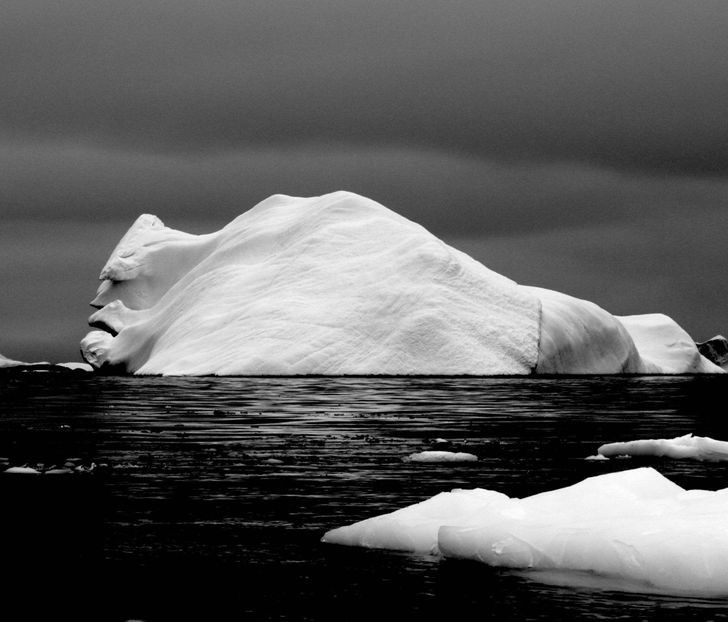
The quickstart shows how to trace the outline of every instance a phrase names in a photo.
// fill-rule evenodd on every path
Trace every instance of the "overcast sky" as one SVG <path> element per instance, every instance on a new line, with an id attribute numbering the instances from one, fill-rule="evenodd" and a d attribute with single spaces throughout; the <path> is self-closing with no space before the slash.
<path id="1" fill-rule="evenodd" d="M 665 311 L 699 340 L 728 330 L 726 229 L 728 222 L 728 6 L 724 1 L 441 1 L 121 0 L 3 0 L 0 11 L 0 353 L 20 359 L 75 360 L 100 269 L 114 245 L 140 212 L 157 213 L 169 226 L 198 232 L 213 231 L 270 194 L 316 195 L 342 188 L 360 192 L 423 224 L 435 234 L 517 281 L 552 288 L 595 301 L 616 314 Z"/>

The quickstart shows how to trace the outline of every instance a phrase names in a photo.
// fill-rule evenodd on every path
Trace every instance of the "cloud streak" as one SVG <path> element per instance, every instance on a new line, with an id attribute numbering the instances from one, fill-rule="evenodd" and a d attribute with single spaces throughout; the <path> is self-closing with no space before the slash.
<path id="1" fill-rule="evenodd" d="M 70 0 L 61 4 L 32 1 L 6 3 L 0 34 L 3 62 L 0 73 L 7 95 L 0 104 L 1 131 L 7 136 L 66 136 L 138 150 L 165 151 L 232 150 L 264 145 L 288 146 L 306 143 L 401 146 L 459 153 L 478 158 L 579 162 L 622 169 L 685 174 L 728 175 L 728 126 L 724 102 L 728 99 L 728 14 L 719 2 L 684 3 L 661 0 L 635 3 L 520 2 L 326 2 L 119 2 Z"/>

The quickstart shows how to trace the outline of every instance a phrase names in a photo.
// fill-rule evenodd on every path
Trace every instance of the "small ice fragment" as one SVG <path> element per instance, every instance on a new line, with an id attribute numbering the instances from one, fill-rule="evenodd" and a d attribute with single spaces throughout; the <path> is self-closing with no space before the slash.
<path id="1" fill-rule="evenodd" d="M 23 466 L 14 466 L 16 467 L 11 467 L 5 470 L 4 473 L 11 474 L 21 474 L 36 475 L 40 474 L 40 471 L 35 469 L 31 467 Z"/>
<path id="2" fill-rule="evenodd" d="M 71 468 L 63 467 L 61 468 L 52 468 L 44 472 L 44 475 L 64 475 L 71 474 L 74 472 Z"/>
<path id="3" fill-rule="evenodd" d="M 590 461 L 600 461 L 609 460 L 609 458 L 601 454 L 597 454 L 595 455 L 591 455 L 586 457 L 585 460 Z"/>
<path id="4" fill-rule="evenodd" d="M 473 454 L 462 452 L 436 451 L 423 451 L 411 454 L 402 460 L 406 462 L 429 462 L 433 463 L 442 462 L 473 462 L 479 459 Z"/>

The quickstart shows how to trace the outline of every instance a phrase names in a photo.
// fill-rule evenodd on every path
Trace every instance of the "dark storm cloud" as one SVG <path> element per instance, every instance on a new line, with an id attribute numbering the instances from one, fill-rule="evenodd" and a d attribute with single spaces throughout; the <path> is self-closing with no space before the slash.
<path id="1" fill-rule="evenodd" d="M 5 136 L 75 137 L 122 149 L 157 152 L 232 149 L 317 142 L 425 148 L 489 159 L 530 159 L 577 161 L 621 168 L 692 174 L 728 174 L 728 36 L 728 13 L 723 2 L 522 2 L 515 0 L 482 2 L 262 1 L 157 2 L 91 1 L 39 2 L 26 0 L 3 3 L 0 25 L 0 79 L 3 85 L 0 119 Z"/>

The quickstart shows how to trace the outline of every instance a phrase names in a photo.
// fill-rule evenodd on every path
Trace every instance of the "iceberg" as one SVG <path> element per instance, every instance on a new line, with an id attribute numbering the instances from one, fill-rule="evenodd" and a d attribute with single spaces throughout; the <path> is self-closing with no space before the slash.
<path id="1" fill-rule="evenodd" d="M 671 439 L 646 439 L 623 442 L 606 443 L 598 448 L 598 455 L 607 458 L 618 456 L 645 456 L 666 457 L 676 459 L 692 459 L 711 462 L 728 461 L 728 442 L 689 434 Z"/>
<path id="2" fill-rule="evenodd" d="M 189 375 L 523 375 L 535 373 L 691 373 L 723 371 L 699 355 L 696 345 L 675 341 L 675 335 L 690 338 L 667 317 L 617 318 L 594 304 L 547 290 L 521 286 L 444 243 L 425 229 L 372 200 L 345 191 L 307 199 L 274 194 L 217 232 L 197 236 L 167 228 L 155 215 L 141 215 L 117 245 L 100 274 L 101 284 L 91 304 L 98 309 L 88 320 L 94 329 L 81 342 L 82 355 L 91 366 L 138 374 Z"/>
<path id="3" fill-rule="evenodd" d="M 454 490 L 402 509 L 327 532 L 321 540 L 328 543 L 434 554 L 450 558 L 475 560 L 496 567 L 539 573 L 559 573 L 561 580 L 579 585 L 584 572 L 636 590 L 690 595 L 728 596 L 728 489 L 716 491 L 685 490 L 649 467 L 590 477 L 572 486 L 518 499 L 489 489 Z"/>

